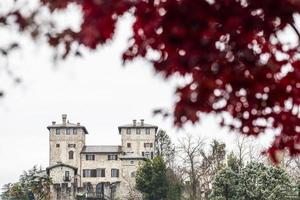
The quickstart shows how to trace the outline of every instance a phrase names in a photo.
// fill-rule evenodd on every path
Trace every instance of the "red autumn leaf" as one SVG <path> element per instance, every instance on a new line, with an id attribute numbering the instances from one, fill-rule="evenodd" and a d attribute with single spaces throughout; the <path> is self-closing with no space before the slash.
<path id="1" fill-rule="evenodd" d="M 41 0 L 42 6 L 52 11 L 66 8 L 70 3 L 75 3 L 82 8 L 83 16 L 81 28 L 77 34 L 71 31 L 53 32 L 47 34 L 49 44 L 55 47 L 60 44 L 64 44 L 66 49 L 64 58 L 71 52 L 71 43 L 77 43 L 93 49 L 113 38 L 118 18 L 126 12 L 130 13 L 136 18 L 132 28 L 133 35 L 130 41 L 130 45 L 123 55 L 124 62 L 139 57 L 147 58 L 147 51 L 154 50 L 160 54 L 160 58 L 156 60 L 150 60 L 156 72 L 163 74 L 167 77 L 177 74 L 184 75 L 189 74 L 192 78 L 191 82 L 175 91 L 179 99 L 175 104 L 175 108 L 173 112 L 175 125 L 180 126 L 189 121 L 194 123 L 200 120 L 198 113 L 220 113 L 227 112 L 236 120 L 240 121 L 241 125 L 237 126 L 232 123 L 220 125 L 227 126 L 232 130 L 238 131 L 242 134 L 253 135 L 263 134 L 270 124 L 257 124 L 258 119 L 263 119 L 271 121 L 271 127 L 281 129 L 280 134 L 274 141 L 268 152 L 271 158 L 276 161 L 276 151 L 287 149 L 292 156 L 299 154 L 299 148 L 300 141 L 296 127 L 300 124 L 299 116 L 300 92 L 300 69 L 299 50 L 298 46 L 286 49 L 286 45 L 278 40 L 276 33 L 288 27 L 292 27 L 296 34 L 300 36 L 295 24 L 293 16 L 300 13 L 300 3 L 295 0 L 250 0 L 246 2 L 233 0 L 217 0 L 211 3 L 205 0 L 171 0 L 159 1 L 125 0 L 121 1 L 111 0 L 91 0 L 87 1 L 71 0 Z M 6 19 L 13 15 L 16 17 L 15 23 L 20 27 L 20 31 L 34 31 L 33 27 L 39 28 L 40 24 L 36 23 L 34 19 L 23 16 L 19 10 L 0 17 L 0 23 L 4 26 L 9 26 Z M 285 74 L 281 70 L 287 65 L 291 65 L 292 70 Z M 279 59 L 277 53 L 288 55 Z M 35 30 L 39 35 L 44 32 Z"/>

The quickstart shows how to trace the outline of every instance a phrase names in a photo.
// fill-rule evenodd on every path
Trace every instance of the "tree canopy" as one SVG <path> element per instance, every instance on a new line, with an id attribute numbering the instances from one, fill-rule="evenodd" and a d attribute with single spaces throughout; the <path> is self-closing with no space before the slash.
<path id="1" fill-rule="evenodd" d="M 212 200 L 267 200 L 271 199 L 275 200 L 286 199 L 295 199 L 297 195 L 294 189 L 294 186 L 289 176 L 283 169 L 272 166 L 268 166 L 264 164 L 256 162 L 252 162 L 243 167 L 240 172 L 235 171 L 235 168 L 231 168 L 232 166 L 232 162 L 237 161 L 232 155 L 229 159 L 230 159 L 231 165 L 221 170 L 217 175 L 213 184 L 213 191 L 210 198 Z"/>
<path id="2" fill-rule="evenodd" d="M 173 161 L 174 163 L 175 153 L 175 148 L 174 143 L 173 145 L 171 139 L 169 136 L 164 130 L 160 130 L 156 133 L 155 140 L 155 154 L 161 157 L 169 168 Z"/>
<path id="3" fill-rule="evenodd" d="M 79 55 L 78 46 L 83 46 L 93 49 L 113 38 L 118 19 L 125 13 L 129 13 L 135 17 L 132 38 L 128 41 L 129 46 L 123 55 L 124 62 L 140 57 L 144 58 L 151 62 L 158 73 L 164 74 L 166 78 L 176 75 L 188 76 L 192 79 L 185 86 L 178 86 L 176 93 L 177 99 L 172 113 L 174 117 L 174 124 L 180 127 L 187 122 L 195 123 L 200 120 L 200 113 L 216 113 L 222 116 L 226 113 L 230 115 L 233 120 L 219 123 L 243 134 L 250 135 L 257 135 L 269 129 L 277 129 L 280 133 L 276 137 L 268 152 L 276 162 L 276 151 L 287 149 L 292 156 L 300 153 L 298 146 L 300 142 L 299 126 L 300 80 L 299 42 L 295 41 L 292 45 L 280 39 L 277 35 L 282 31 L 288 29 L 293 30 L 293 34 L 300 37 L 298 29 L 295 23 L 295 15 L 300 13 L 300 3 L 296 0 L 166 0 L 124 0 L 120 1 L 96 0 L 83 1 L 79 0 L 40 0 L 40 6 L 26 12 L 22 11 L 23 6 L 15 6 L 9 11 L 1 14 L 0 19 L 1 28 L 18 27 L 18 31 L 29 33 L 34 38 L 45 37 L 50 45 L 55 48 L 64 47 L 63 58 L 70 54 Z M 51 22 L 51 15 L 57 11 L 66 9 L 71 3 L 79 6 L 82 12 L 82 22 L 79 30 L 73 30 L 69 28 L 62 30 Z M 2 48 L 1 53 L 5 56 L 15 45 Z M 41 15 L 47 9 L 50 15 L 46 20 L 42 20 Z M 148 57 L 151 51 L 157 52 L 158 58 Z"/>
<path id="4" fill-rule="evenodd" d="M 0 196 L 3 200 L 12 200 L 10 199 L 19 200 L 30 200 L 34 199 L 41 200 L 49 199 L 50 187 L 52 183 L 51 179 L 47 176 L 45 170 L 40 169 L 35 166 L 31 169 L 23 172 L 23 173 L 20 177 L 18 182 L 5 184 L 2 189 L 2 193 Z"/>
<path id="5" fill-rule="evenodd" d="M 160 157 L 156 157 L 152 160 L 148 160 L 141 166 L 137 172 L 136 181 L 136 188 L 143 194 L 145 199 L 148 200 L 155 200 L 164 199 L 167 197 L 168 187 L 169 186 L 167 176 L 167 170 L 164 162 L 162 158 Z"/>

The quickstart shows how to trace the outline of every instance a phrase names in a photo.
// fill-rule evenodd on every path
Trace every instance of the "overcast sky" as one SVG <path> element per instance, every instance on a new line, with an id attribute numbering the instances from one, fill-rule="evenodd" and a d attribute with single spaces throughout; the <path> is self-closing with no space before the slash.
<path id="1" fill-rule="evenodd" d="M 84 58 L 70 58 L 57 64 L 52 63 L 52 51 L 42 43 L 34 44 L 26 39 L 22 40 L 23 50 L 14 54 L 9 60 L 9 65 L 17 75 L 22 77 L 23 83 L 16 86 L 3 70 L 0 71 L 0 89 L 6 88 L 7 95 L 0 102 L 0 186 L 6 183 L 16 181 L 23 170 L 29 169 L 34 165 L 48 166 L 49 153 L 47 125 L 54 121 L 61 122 L 61 114 L 66 113 L 70 122 L 80 122 L 88 128 L 87 145 L 120 144 L 121 140 L 117 129 L 118 125 L 131 123 L 132 119 L 145 119 L 146 123 L 154 124 L 167 131 L 174 141 L 180 136 L 188 132 L 202 135 L 210 139 L 215 138 L 223 140 L 230 146 L 235 138 L 234 134 L 220 129 L 214 117 L 206 117 L 196 126 L 187 125 L 184 130 L 179 131 L 172 127 L 171 119 L 164 120 L 160 117 L 153 117 L 152 113 L 153 109 L 160 107 L 170 108 L 174 100 L 174 87 L 177 83 L 176 79 L 166 81 L 161 76 L 154 73 L 150 64 L 142 60 L 137 60 L 122 67 L 121 62 L 121 53 L 126 47 L 126 42 L 130 34 L 131 17 L 125 17 L 119 24 L 116 36 L 113 41 L 94 52 L 84 51 Z M 6 40 L 20 37 L 10 33 L 1 31 L 1 41 L 3 44 Z M 267 144 L 270 137 L 266 136 L 262 143 Z M 2 59 L 1 66 L 6 63 Z"/>

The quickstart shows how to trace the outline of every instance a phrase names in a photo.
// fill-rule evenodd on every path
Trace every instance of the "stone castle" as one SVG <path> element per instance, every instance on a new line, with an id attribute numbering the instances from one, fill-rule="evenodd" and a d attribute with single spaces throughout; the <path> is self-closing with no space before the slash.
<path id="1" fill-rule="evenodd" d="M 50 200 L 68 200 L 83 199 L 106 200 L 111 200 L 115 199 L 122 200 L 128 199 L 128 196 L 135 182 L 135 176 L 139 165 L 146 159 L 152 159 L 154 155 L 155 135 L 158 128 L 157 126 L 144 123 L 144 120 L 137 121 L 135 120 L 130 124 L 119 126 L 118 131 L 121 136 L 121 146 L 109 146 L 105 145 L 93 146 L 86 145 L 85 138 L 88 133 L 87 128 L 79 123 L 70 123 L 67 119 L 67 115 L 62 114 L 62 123 L 52 122 L 52 125 L 48 126 L 49 134 L 49 166 L 46 170 L 48 175 L 52 178 L 52 182 Z"/>

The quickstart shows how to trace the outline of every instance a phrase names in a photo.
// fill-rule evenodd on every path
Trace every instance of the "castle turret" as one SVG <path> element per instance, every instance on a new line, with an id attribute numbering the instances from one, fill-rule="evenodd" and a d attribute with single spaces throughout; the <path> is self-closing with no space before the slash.
<path id="1" fill-rule="evenodd" d="M 80 166 L 80 153 L 83 148 L 85 144 L 85 134 L 88 134 L 86 128 L 78 123 L 70 123 L 67 119 L 67 115 L 63 113 L 62 118 L 62 123 L 51 122 L 53 124 L 47 127 L 50 132 L 49 137 L 50 156 L 49 161 L 49 166 L 55 165 L 59 163 L 63 163 L 71 166 L 79 168 Z"/>
<path id="2" fill-rule="evenodd" d="M 123 154 L 126 155 L 131 155 L 129 154 L 141 156 L 148 158 L 153 158 L 154 156 L 155 146 L 155 135 L 157 131 L 158 127 L 154 125 L 148 124 L 144 122 L 144 119 L 142 119 L 138 122 L 137 120 L 133 120 L 133 122 L 134 123 L 121 126 L 118 127 L 119 131 L 119 134 L 121 134 L 122 142 L 122 146 Z"/>

